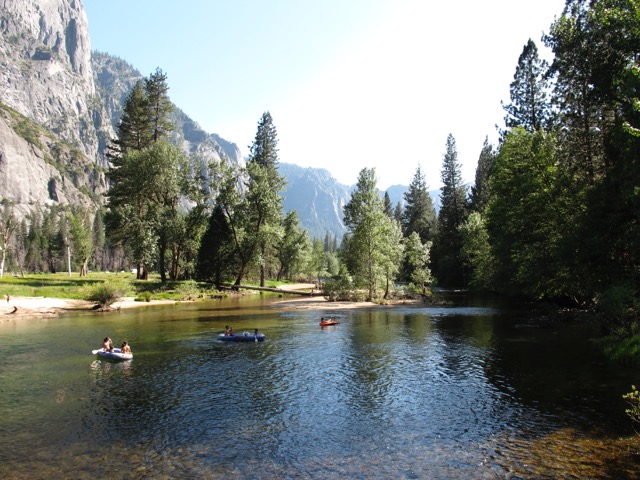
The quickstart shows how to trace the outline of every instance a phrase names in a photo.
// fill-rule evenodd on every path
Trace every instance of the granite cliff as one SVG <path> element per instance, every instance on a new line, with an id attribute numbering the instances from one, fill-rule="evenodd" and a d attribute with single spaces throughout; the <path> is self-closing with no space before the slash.
<path id="1" fill-rule="evenodd" d="M 97 206 L 101 203 L 107 187 L 105 172 L 107 167 L 106 146 L 115 135 L 115 127 L 118 123 L 122 104 L 133 84 L 144 76 L 123 60 L 91 50 L 87 19 L 81 0 L 2 0 L 0 15 L 0 198 L 12 201 L 17 215 L 21 218 L 40 206 L 75 203 Z M 176 130 L 173 141 L 188 151 L 206 159 L 225 156 L 238 163 L 243 161 L 236 145 L 204 131 L 192 120 L 177 108 L 173 117 Z"/>

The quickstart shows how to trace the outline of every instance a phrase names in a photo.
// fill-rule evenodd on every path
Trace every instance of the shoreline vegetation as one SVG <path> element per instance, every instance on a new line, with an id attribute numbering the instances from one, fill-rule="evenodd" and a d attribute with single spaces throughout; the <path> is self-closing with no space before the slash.
<path id="1" fill-rule="evenodd" d="M 184 282 L 169 286 L 153 281 L 137 282 L 125 274 L 118 275 L 121 282 L 129 282 L 126 292 L 119 296 L 106 309 L 101 309 L 98 302 L 88 299 L 95 285 L 101 285 L 111 280 L 108 275 L 101 274 L 81 278 L 58 274 L 46 274 L 21 277 L 6 277 L 0 281 L 0 323 L 7 322 L 18 319 L 32 319 L 55 318 L 66 313 L 77 312 L 101 311 L 107 313 L 132 308 L 140 308 L 149 306 L 172 305 L 223 298 L 230 295 L 255 295 L 261 292 L 244 290 L 233 292 L 227 290 L 214 294 L 190 285 L 186 289 Z M 425 305 L 421 299 L 394 300 L 382 304 L 371 302 L 331 302 L 321 295 L 299 297 L 285 293 L 287 290 L 313 292 L 315 285 L 308 283 L 274 285 L 273 291 L 283 290 L 280 299 L 274 299 L 273 308 L 285 308 L 296 310 L 322 309 L 327 310 L 365 308 L 383 308 L 390 305 Z"/>

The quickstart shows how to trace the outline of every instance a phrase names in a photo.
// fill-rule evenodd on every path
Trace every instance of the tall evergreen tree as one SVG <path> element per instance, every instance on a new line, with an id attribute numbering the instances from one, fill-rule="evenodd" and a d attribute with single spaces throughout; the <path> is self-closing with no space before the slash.
<path id="1" fill-rule="evenodd" d="M 495 154 L 492 147 L 489 143 L 486 137 L 478 160 L 475 177 L 475 184 L 471 188 L 470 210 L 481 213 L 485 209 L 490 197 L 490 178 L 491 170 L 495 161 Z"/>
<path id="2" fill-rule="evenodd" d="M 173 110 L 173 106 L 168 96 L 168 92 L 167 75 L 159 68 L 144 81 L 148 108 L 152 141 L 157 142 L 163 139 L 168 139 L 169 134 L 173 131 L 173 125 L 170 119 L 170 115 Z"/>
<path id="3" fill-rule="evenodd" d="M 437 227 L 437 223 L 436 214 L 425 177 L 419 165 L 407 191 L 404 193 L 405 205 L 402 221 L 403 231 L 404 236 L 408 237 L 411 233 L 416 232 L 423 243 L 431 241 L 435 238 Z"/>
<path id="4" fill-rule="evenodd" d="M 279 175 L 278 166 L 277 132 L 271 116 L 269 112 L 265 112 L 260 119 L 254 141 L 250 149 L 250 156 L 247 163 L 247 169 L 249 178 L 247 196 L 253 214 L 255 231 L 259 246 L 261 256 L 260 269 L 260 283 L 263 288 L 266 284 L 265 274 L 268 249 L 277 243 L 281 234 L 282 218 L 282 198 L 281 193 L 284 189 L 286 184 L 285 178 Z"/>
<path id="5" fill-rule="evenodd" d="M 388 191 L 385 191 L 384 197 L 383 199 L 384 211 L 386 215 L 390 217 L 388 218 L 393 218 L 394 209 L 389 195 Z"/>
<path id="6" fill-rule="evenodd" d="M 172 126 L 169 115 L 173 108 L 168 96 L 167 76 L 158 68 L 155 73 L 135 85 L 125 103 L 122 118 L 117 130 L 118 138 L 113 140 L 111 153 L 112 167 L 107 174 L 111 184 L 108 194 L 107 232 L 114 244 L 130 245 L 138 263 L 138 278 L 147 278 L 150 265 L 157 261 L 163 282 L 167 280 L 166 273 L 165 254 L 170 245 L 169 235 L 174 231 L 179 217 L 176 207 L 179 199 L 185 188 L 181 175 L 186 174 L 185 158 L 178 149 L 169 145 L 166 141 Z"/>
<path id="7" fill-rule="evenodd" d="M 548 65 L 546 61 L 539 58 L 537 46 L 530 38 L 519 57 L 513 81 L 510 86 L 510 93 L 511 103 L 503 107 L 506 112 L 505 123 L 507 128 L 522 127 L 531 132 L 547 127 L 550 119 L 550 105 L 547 99 L 548 82 L 546 76 Z"/>
<path id="8" fill-rule="evenodd" d="M 580 0 L 567 3 L 561 18 L 555 21 L 545 41 L 553 51 L 555 56 L 550 71 L 555 80 L 553 100 L 559 112 L 560 140 L 565 147 L 561 151 L 563 163 L 572 170 L 579 188 L 590 188 L 603 176 L 605 166 L 607 162 L 604 139 L 606 132 L 611 132 L 613 113 L 607 104 L 600 99 L 595 88 L 595 82 L 599 68 L 611 58 L 609 52 L 595 52 L 603 48 L 590 33 L 591 11 L 586 1 Z M 603 60 L 597 57 L 605 54 Z"/>
<path id="9" fill-rule="evenodd" d="M 209 218 L 208 226 L 204 234 L 199 248 L 197 265 L 196 270 L 196 278 L 200 280 L 211 280 L 218 286 L 222 285 L 226 278 L 236 273 L 237 265 L 234 246 L 232 240 L 231 229 L 223 210 L 220 205 L 216 205 L 213 210 Z"/>
<path id="10" fill-rule="evenodd" d="M 394 209 L 393 218 L 402 225 L 403 216 L 404 214 L 404 210 L 402 205 L 401 202 L 397 202 L 397 203 Z"/>
<path id="11" fill-rule="evenodd" d="M 546 40 L 556 56 L 551 68 L 556 80 L 555 96 L 564 128 L 559 132 L 561 145 L 560 166 L 571 175 L 575 215 L 570 221 L 576 228 L 566 247 L 567 257 L 576 259 L 571 278 L 576 280 L 575 290 L 587 298 L 596 298 L 611 321 L 618 324 L 626 317 L 623 327 L 630 334 L 638 330 L 629 319 L 638 318 L 640 310 L 640 256 L 632 252 L 640 252 L 640 221 L 638 203 L 638 179 L 640 175 L 640 123 L 638 57 L 640 49 L 640 5 L 637 0 L 575 0 L 567 3 L 562 16 L 553 25 Z"/>
<path id="12" fill-rule="evenodd" d="M 446 144 L 446 152 L 443 158 L 443 163 L 441 173 L 442 186 L 440 196 L 441 205 L 438 217 L 438 231 L 434 241 L 432 258 L 434 275 L 443 286 L 464 286 L 466 281 L 465 274 L 460 256 L 462 245 L 462 239 L 459 228 L 466 220 L 467 213 L 466 188 L 462 180 L 461 165 L 458 159 L 457 147 L 453 135 L 449 133 Z"/>
<path id="13" fill-rule="evenodd" d="M 149 113 L 149 101 L 142 81 L 138 81 L 133 87 L 124 103 L 121 118 L 116 130 L 117 137 L 111 141 L 108 154 L 114 165 L 119 165 L 119 159 L 130 150 L 141 150 L 150 145 L 153 140 L 151 128 L 151 119 Z"/>

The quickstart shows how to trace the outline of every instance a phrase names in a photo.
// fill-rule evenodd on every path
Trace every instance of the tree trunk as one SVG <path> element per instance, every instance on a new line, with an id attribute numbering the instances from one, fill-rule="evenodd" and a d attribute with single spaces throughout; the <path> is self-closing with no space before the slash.
<path id="1" fill-rule="evenodd" d="M 166 273 L 165 260 L 166 246 L 166 242 L 161 238 L 159 242 L 159 266 L 161 281 L 161 283 L 165 284 L 167 280 Z"/>
<path id="2" fill-rule="evenodd" d="M 265 255 L 266 247 L 264 241 L 261 245 L 261 255 L 260 276 L 260 284 L 261 288 L 266 286 L 265 271 Z"/>
<path id="3" fill-rule="evenodd" d="M 171 268 L 170 277 L 172 281 L 176 281 L 178 279 L 179 271 L 180 248 L 175 242 L 172 246 L 172 263 Z"/>
<path id="4" fill-rule="evenodd" d="M 0 260 L 0 280 L 3 276 L 4 268 L 6 252 L 6 248 L 3 248 Z"/>

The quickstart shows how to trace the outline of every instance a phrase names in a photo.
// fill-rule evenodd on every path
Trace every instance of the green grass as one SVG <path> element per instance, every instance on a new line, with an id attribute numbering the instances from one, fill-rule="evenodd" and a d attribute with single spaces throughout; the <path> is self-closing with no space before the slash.
<path id="1" fill-rule="evenodd" d="M 193 281 L 167 282 L 163 285 L 158 276 L 153 276 L 147 281 L 135 280 L 135 275 L 128 273 L 91 273 L 85 277 L 80 277 L 75 272 L 70 276 L 66 273 L 58 273 L 54 274 L 32 274 L 21 277 L 6 275 L 0 280 L 0 295 L 45 297 L 51 298 L 86 299 L 91 296 L 96 286 L 105 282 L 119 281 L 125 284 L 125 292 L 123 296 L 131 296 L 142 301 L 149 299 L 193 300 L 220 294 L 215 289 L 206 284 Z"/>

